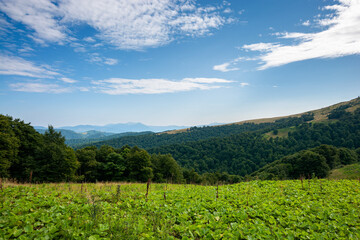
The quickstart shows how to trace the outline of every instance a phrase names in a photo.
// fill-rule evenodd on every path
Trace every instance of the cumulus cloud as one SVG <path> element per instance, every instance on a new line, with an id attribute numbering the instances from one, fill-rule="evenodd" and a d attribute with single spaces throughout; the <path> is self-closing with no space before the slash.
<path id="1" fill-rule="evenodd" d="M 211 32 L 212 29 L 216 29 L 228 22 L 221 14 L 220 8 L 212 7 L 199 7 L 193 1 L 177 0 L 109 0 L 105 1 L 91 0 L 59 0 L 55 1 L 49 0 L 2 0 L 0 3 L 0 10 L 7 14 L 10 18 L 25 25 L 34 31 L 32 37 L 40 43 L 53 42 L 62 44 L 72 38 L 73 34 L 70 30 L 69 26 L 85 24 L 95 29 L 98 33 L 96 37 L 104 40 L 120 49 L 133 49 L 138 50 L 150 47 L 156 47 L 169 43 L 179 36 L 189 35 L 192 36 L 200 36 Z M 94 42 L 93 36 L 89 36 L 82 40 L 88 42 Z"/>
<path id="2" fill-rule="evenodd" d="M 335 11 L 331 14 L 328 14 L 326 18 L 318 20 L 318 24 L 326 29 L 313 33 L 292 33 L 278 34 L 279 39 L 283 38 L 292 39 L 296 42 L 294 44 L 262 43 L 252 44 L 243 46 L 244 50 L 257 51 L 261 51 L 266 52 L 258 57 L 262 64 L 258 69 L 262 70 L 283 65 L 294 62 L 318 58 L 335 58 L 349 55 L 360 54 L 360 0 L 339 0 L 337 5 L 327 6 L 323 9 Z"/>
<path id="3" fill-rule="evenodd" d="M 19 57 L 11 56 L 0 54 L 0 75 L 14 75 L 30 77 L 43 78 L 53 78 L 54 76 L 60 74 L 58 73 L 53 71 L 47 67 L 45 66 L 39 66 L 31 62 Z"/>
<path id="4" fill-rule="evenodd" d="M 102 93 L 113 95 L 132 94 L 153 94 L 170 93 L 186 91 L 199 90 L 207 90 L 222 87 L 221 83 L 231 83 L 232 81 L 224 79 L 214 78 L 185 78 L 179 81 L 174 81 L 166 79 L 132 79 L 114 78 L 102 80 L 92 82 L 94 87 L 98 91 Z"/>
<path id="5" fill-rule="evenodd" d="M 40 93 L 56 93 L 56 94 L 69 92 L 73 91 L 69 88 L 65 88 L 57 84 L 38 83 L 30 82 L 23 82 L 19 83 L 14 83 L 9 85 L 12 90 L 15 91 L 23 92 Z"/>

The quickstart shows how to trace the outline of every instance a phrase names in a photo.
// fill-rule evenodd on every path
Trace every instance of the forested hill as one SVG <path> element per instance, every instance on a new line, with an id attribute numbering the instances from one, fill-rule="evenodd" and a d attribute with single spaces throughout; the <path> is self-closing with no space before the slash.
<path id="1" fill-rule="evenodd" d="M 76 149 L 88 146 L 95 146 L 99 147 L 103 145 L 108 145 L 117 148 L 119 148 L 125 145 L 136 146 L 147 149 L 174 144 L 180 144 L 204 140 L 216 137 L 226 137 L 247 132 L 255 132 L 260 133 L 271 132 L 278 129 L 285 129 L 303 124 L 304 123 L 313 123 L 329 121 L 328 116 L 337 112 L 354 112 L 360 105 L 360 98 L 357 98 L 350 101 L 336 104 L 332 106 L 287 117 L 255 120 L 238 123 L 216 126 L 196 127 L 157 134 L 146 134 L 139 136 L 124 136 L 116 138 L 112 138 L 104 141 L 93 142 L 81 145 L 82 144 L 68 144 Z"/>
<path id="2" fill-rule="evenodd" d="M 0 115 L 0 178 L 11 178 L 20 181 L 52 182 L 69 181 L 146 181 L 150 178 L 157 182 L 172 181 L 178 182 L 207 183 L 215 184 L 218 180 L 226 182 L 238 182 L 241 176 L 253 174 L 262 178 L 293 178 L 306 173 L 322 177 L 326 175 L 330 169 L 340 164 L 348 164 L 359 161 L 360 145 L 360 98 L 352 101 L 301 115 L 278 119 L 272 122 L 235 124 L 216 127 L 190 128 L 187 132 L 174 134 L 152 134 L 130 137 L 124 137 L 114 142 L 114 148 L 103 143 L 99 149 L 94 146 L 82 148 L 76 151 L 65 144 L 65 138 L 51 126 L 44 134 L 40 134 L 29 124 L 9 116 Z M 309 168 L 310 164 L 303 164 L 316 158 L 320 162 L 319 168 L 313 169 Z M 325 152 L 333 154 L 331 159 L 321 150 L 325 147 L 315 148 L 325 144 L 329 146 Z M 272 163 L 255 174 L 254 172 L 271 163 Z M 131 147 L 126 144 L 139 146 L 147 149 L 141 149 L 137 146 Z"/>
<path id="3" fill-rule="evenodd" d="M 303 123 L 293 127 L 288 131 L 286 136 L 280 137 L 270 137 L 262 131 L 256 132 L 249 132 L 221 138 L 215 138 L 199 141 L 175 144 L 148 149 L 149 153 L 170 153 L 182 167 L 195 169 L 198 173 L 213 172 L 228 172 L 229 174 L 244 175 L 250 174 L 269 163 L 291 154 L 307 149 L 319 146 L 322 144 L 332 145 L 338 147 L 345 147 L 351 149 L 356 149 L 360 147 L 360 108 L 352 112 L 348 112 L 343 108 L 340 107 L 332 111 L 328 116 L 329 120 L 321 123 Z"/>
<path id="4" fill-rule="evenodd" d="M 99 147 L 103 145 L 108 145 L 116 148 L 120 148 L 125 145 L 136 146 L 147 149 L 160 146 L 179 143 L 183 143 L 202 140 L 217 137 L 224 137 L 240 133 L 261 131 L 265 132 L 280 128 L 284 128 L 296 125 L 309 121 L 314 117 L 310 114 L 305 114 L 300 117 L 291 117 L 278 120 L 273 123 L 264 123 L 258 124 L 250 123 L 227 125 L 217 127 L 195 127 L 189 128 L 186 132 L 182 132 L 174 134 L 148 134 L 137 136 L 126 136 L 118 138 L 115 138 L 104 141 L 95 142 L 83 145 L 72 145 L 76 148 L 81 148 L 87 146 L 95 146 Z"/>

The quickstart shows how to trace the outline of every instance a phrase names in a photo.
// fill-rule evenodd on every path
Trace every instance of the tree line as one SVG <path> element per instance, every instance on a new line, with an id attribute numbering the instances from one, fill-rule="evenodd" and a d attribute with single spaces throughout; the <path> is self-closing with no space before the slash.
<path id="1" fill-rule="evenodd" d="M 182 167 L 190 169 L 193 168 L 197 173 L 216 172 L 227 172 L 234 175 L 246 176 L 258 170 L 268 164 L 289 155 L 325 144 L 337 147 L 343 147 L 355 150 L 360 147 L 360 108 L 353 112 L 348 112 L 343 109 L 336 109 L 332 112 L 342 112 L 342 114 L 336 114 L 336 119 L 333 115 L 329 115 L 330 119 L 321 123 L 312 123 L 304 122 L 296 126 L 290 131 L 286 137 L 267 138 L 264 131 L 246 132 L 225 137 L 212 138 L 199 141 L 180 143 L 163 146 L 147 149 L 150 153 L 170 153 L 178 162 Z"/>
<path id="2" fill-rule="evenodd" d="M 120 148 L 124 145 L 137 146 L 146 149 L 150 149 L 155 147 L 159 147 L 172 144 L 181 144 L 189 142 L 194 142 L 208 139 L 216 137 L 221 138 L 248 132 L 267 132 L 274 129 L 283 128 L 291 126 L 297 126 L 301 124 L 312 120 L 314 117 L 312 113 L 302 114 L 300 117 L 289 117 L 280 119 L 273 122 L 261 123 L 258 124 L 252 123 L 232 124 L 219 126 L 214 126 L 192 127 L 183 132 L 172 134 L 163 133 L 159 134 L 154 133 L 150 134 L 143 134 L 136 136 L 122 136 L 120 137 L 110 136 L 108 140 L 80 144 L 80 142 L 73 142 L 69 141 L 69 144 L 75 148 L 81 148 L 87 146 L 95 146 L 99 147 L 103 145 L 108 145 L 116 148 Z"/>
<path id="3" fill-rule="evenodd" d="M 198 141 L 187 141 L 179 143 L 144 149 L 135 146 L 123 145 L 116 147 L 105 145 L 99 147 L 90 146 L 75 150 L 65 144 L 65 138 L 51 126 L 44 134 L 37 133 L 33 127 L 18 119 L 13 119 L 9 116 L 0 115 L 0 178 L 13 178 L 19 181 L 47 182 L 78 181 L 94 182 L 99 181 L 147 181 L 149 178 L 156 182 L 181 182 L 213 184 L 218 181 L 230 183 L 238 182 L 267 165 L 277 160 L 283 160 L 287 157 L 300 166 L 298 159 L 309 159 L 314 154 L 304 151 L 324 144 L 356 151 L 360 146 L 360 108 L 350 113 L 344 106 L 333 110 L 329 115 L 329 120 L 321 123 L 307 122 L 314 117 L 309 113 L 298 118 L 289 118 L 281 119 L 271 125 L 266 125 L 255 126 L 246 124 L 242 129 L 243 132 L 225 137 L 214 137 Z M 289 132 L 288 136 L 271 138 L 265 136 L 266 131 L 273 131 L 275 126 L 286 128 L 295 123 L 293 130 Z M 174 135 L 175 142 L 179 141 L 181 135 Z M 214 127 L 214 135 L 218 134 L 219 128 Z M 154 146 L 158 146 L 159 142 L 164 141 L 162 137 L 158 142 L 154 142 Z M 194 128 L 190 131 L 201 132 L 201 129 Z M 204 130 L 211 135 L 211 127 Z M 331 170 L 333 165 L 326 163 Z M 207 135 L 200 132 L 201 137 Z M 173 135 L 165 134 L 166 138 Z M 285 177 L 292 177 L 291 173 Z"/>
<path id="4" fill-rule="evenodd" d="M 65 138 L 51 126 L 42 134 L 38 133 L 32 126 L 18 119 L 14 119 L 9 116 L 0 115 L 0 178 L 9 178 L 21 182 L 61 182 L 66 181 L 85 182 L 108 181 L 122 181 L 145 182 L 149 179 L 155 182 L 188 183 L 198 183 L 213 184 L 219 181 L 226 182 L 239 182 L 242 178 L 224 173 L 209 173 L 200 175 L 192 169 L 183 169 L 170 154 L 149 154 L 147 151 L 136 146 L 132 147 L 126 145 L 119 148 L 103 145 L 99 148 L 91 146 L 75 150 L 65 144 Z"/>
<path id="5" fill-rule="evenodd" d="M 327 177 L 332 169 L 358 162 L 359 162 L 360 152 L 360 148 L 356 151 L 345 148 L 337 148 L 333 146 L 325 145 L 321 145 L 321 146 L 306 150 L 301 151 L 284 157 L 271 163 L 251 174 L 250 176 L 265 180 L 281 179 L 279 180 L 290 179 L 309 178 L 316 177 L 323 178 Z"/>
<path id="6" fill-rule="evenodd" d="M 135 147 L 124 146 L 118 149 L 105 145 L 99 148 L 93 147 L 88 147 L 75 150 L 65 144 L 65 138 L 51 126 L 42 134 L 38 133 L 32 126 L 18 119 L 13 119 L 9 116 L 0 115 L 0 178 L 11 178 L 23 182 L 46 182 L 79 181 L 93 182 L 98 181 L 137 181 L 141 182 L 146 181 L 150 178 L 154 181 L 161 182 L 170 181 L 175 183 L 183 181 L 182 169 L 172 157 L 170 154 L 154 154 L 150 155 L 146 150 Z"/>

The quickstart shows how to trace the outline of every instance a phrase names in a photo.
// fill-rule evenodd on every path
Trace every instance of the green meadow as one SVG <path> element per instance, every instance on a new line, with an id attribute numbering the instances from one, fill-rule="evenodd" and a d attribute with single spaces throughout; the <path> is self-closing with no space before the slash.
<path id="1" fill-rule="evenodd" d="M 360 239 L 360 182 L 356 180 L 344 180 L 310 179 L 304 180 L 270 181 L 251 181 L 230 185 L 208 186 L 195 185 L 118 183 L 76 184 L 69 183 L 21 185 L 3 181 L 0 193 L 0 239 L 171 239 Z"/>

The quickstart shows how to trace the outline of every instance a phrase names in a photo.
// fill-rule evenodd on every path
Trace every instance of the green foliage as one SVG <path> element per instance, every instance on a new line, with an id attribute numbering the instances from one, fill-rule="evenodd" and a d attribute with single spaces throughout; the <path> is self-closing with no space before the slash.
<path id="1" fill-rule="evenodd" d="M 306 176 L 309 178 L 315 176 L 320 178 L 324 178 L 328 176 L 330 169 L 326 162 L 326 157 L 311 151 L 307 150 L 284 158 L 283 161 L 284 162 L 291 164 L 292 168 L 289 174 L 289 178 L 296 179 L 302 176 Z"/>
<path id="2" fill-rule="evenodd" d="M 354 163 L 358 161 L 358 156 L 356 152 L 346 148 L 340 148 L 339 151 L 339 155 L 340 161 L 342 165 L 346 165 Z"/>
<path id="3" fill-rule="evenodd" d="M 127 168 L 128 176 L 129 180 L 134 181 L 139 181 L 146 182 L 150 177 L 150 180 L 153 176 L 153 172 L 151 166 L 150 156 L 149 153 L 142 149 L 140 149 L 136 147 L 132 148 L 128 156 L 127 161 Z"/>
<path id="4" fill-rule="evenodd" d="M 341 106 L 331 111 L 328 116 L 328 119 L 340 119 L 348 117 L 352 114 L 351 113 L 346 111 L 347 108 L 351 106 L 346 105 L 342 105 L 344 106 Z"/>
<path id="5" fill-rule="evenodd" d="M 97 170 L 100 164 L 96 159 L 96 154 L 97 150 L 96 147 L 87 147 L 82 149 L 78 149 L 76 152 L 76 156 L 79 162 L 80 162 L 80 166 L 78 169 L 78 174 L 79 176 L 83 176 L 83 180 L 86 182 L 92 182 L 96 181 L 97 177 Z"/>
<path id="6" fill-rule="evenodd" d="M 288 138 L 271 138 L 267 139 L 262 135 L 266 132 L 253 132 L 243 133 L 221 138 L 213 138 L 201 141 L 180 143 L 148 149 L 149 153 L 158 153 L 165 154 L 170 153 L 183 168 L 192 169 L 199 173 L 214 172 L 227 172 L 231 174 L 243 176 L 250 174 L 266 165 L 289 155 L 324 144 L 353 149 L 360 147 L 360 111 L 356 111 L 340 121 L 328 123 L 303 123 L 288 132 Z M 333 159 L 327 159 L 330 169 L 341 163 L 335 155 Z"/>
<path id="7" fill-rule="evenodd" d="M 286 181 L 253 181 L 230 185 L 208 186 L 190 185 L 152 184 L 146 201 L 145 196 L 146 184 L 129 184 L 121 185 L 121 192 L 116 198 L 117 186 L 110 184 L 48 184 L 20 186 L 7 186 L 0 193 L 0 239 L 348 239 L 360 239 L 360 191 L 360 182 L 356 180 L 344 180 L 336 181 L 309 179 L 302 181 L 298 180 Z M 163 197 L 166 192 L 166 201 Z"/>
<path id="8" fill-rule="evenodd" d="M 359 180 L 360 178 L 360 163 L 354 163 L 356 164 L 347 165 L 343 167 L 336 169 L 332 170 L 330 174 L 329 179 L 338 179 L 336 180 L 343 179 L 352 179 Z"/>
<path id="9" fill-rule="evenodd" d="M 17 161 L 18 150 L 19 146 L 19 140 L 16 136 L 12 127 L 12 118 L 7 116 L 0 115 L 0 178 L 7 177 L 9 176 L 9 169 L 13 163 Z"/>
<path id="10" fill-rule="evenodd" d="M 152 154 L 151 157 L 151 163 L 153 168 L 154 174 L 154 179 L 152 179 L 156 182 L 166 182 L 177 183 L 181 183 L 183 176 L 181 168 L 175 160 L 170 154 L 163 155 L 159 154 Z"/>
<path id="11" fill-rule="evenodd" d="M 43 136 L 35 131 L 33 127 L 17 119 L 13 120 L 11 117 L 0 115 L 0 177 L 16 178 L 19 181 L 30 181 L 31 179 L 36 182 L 51 181 L 71 181 L 75 179 L 75 172 L 79 165 L 73 149 L 69 147 L 64 143 L 65 139 L 50 126 Z"/>
<path id="12" fill-rule="evenodd" d="M 279 160 L 267 165 L 261 169 L 253 173 L 252 176 L 262 179 L 296 179 L 301 177 L 305 177 L 309 178 L 313 176 L 324 178 L 328 176 L 331 170 L 342 165 L 350 164 L 358 161 L 358 157 L 355 151 L 344 148 L 338 148 L 326 145 L 321 145 L 321 146 L 286 156 Z"/>
<path id="13" fill-rule="evenodd" d="M 32 167 L 33 171 L 33 176 L 34 181 L 45 182 L 52 182 L 71 181 L 75 180 L 75 175 L 76 171 L 80 164 L 77 160 L 74 150 L 66 145 L 64 137 L 62 137 L 61 133 L 55 131 L 51 125 L 48 130 L 44 133 L 44 145 L 38 157 L 38 159 Z"/>
<path id="14" fill-rule="evenodd" d="M 108 145 L 118 149 L 124 145 L 137 146 L 146 149 L 173 144 L 186 143 L 188 142 L 199 141 L 216 137 L 225 137 L 237 134 L 260 131 L 261 132 L 267 132 L 275 129 L 293 126 L 297 126 L 308 121 L 313 115 L 309 114 L 305 114 L 299 117 L 293 117 L 283 118 L 272 123 L 262 123 L 258 124 L 252 123 L 234 124 L 218 126 L 191 127 L 185 132 L 173 134 L 148 134 L 137 136 L 124 136 L 119 138 L 115 138 L 104 141 L 90 143 L 85 146 L 95 146 L 100 147 L 103 145 Z M 78 148 L 82 146 L 78 145 L 74 146 Z"/>

